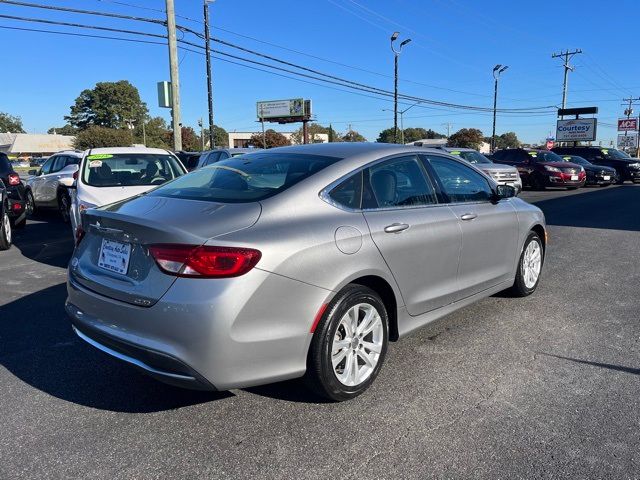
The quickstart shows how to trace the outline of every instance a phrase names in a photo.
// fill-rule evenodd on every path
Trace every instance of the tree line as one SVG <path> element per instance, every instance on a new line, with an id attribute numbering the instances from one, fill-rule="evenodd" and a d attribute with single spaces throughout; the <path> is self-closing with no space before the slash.
<path id="1" fill-rule="evenodd" d="M 148 147 L 169 148 L 173 145 L 173 134 L 163 117 L 150 117 L 146 103 L 141 100 L 138 89 L 125 79 L 115 82 L 98 82 L 94 88 L 83 90 L 70 108 L 70 114 L 64 117 L 66 124 L 50 128 L 47 132 L 75 136 L 74 147 L 80 149 L 137 144 L 145 143 Z M 350 128 L 341 134 L 330 125 L 324 126 L 318 123 L 309 123 L 308 128 L 309 143 L 321 142 L 322 134 L 326 135 L 329 142 L 363 142 L 367 140 L 364 136 Z M 250 145 L 260 148 L 266 143 L 267 148 L 303 143 L 303 128 L 298 128 L 289 138 L 272 129 L 265 130 L 265 134 L 256 133 L 249 140 Z M 454 147 L 479 149 L 484 141 L 490 143 L 490 138 L 484 136 L 480 130 L 472 128 L 462 128 L 448 138 L 447 144 Z M 210 134 L 206 128 L 201 136 L 191 126 L 182 126 L 183 149 L 187 151 L 199 151 L 205 147 Z M 402 131 L 405 144 L 427 139 L 443 139 L 447 136 L 431 129 L 411 127 Z M 0 132 L 24 133 L 21 118 L 0 112 Z M 496 148 L 514 148 L 521 145 L 514 131 L 496 136 Z M 214 135 L 216 146 L 228 146 L 228 135 L 226 129 L 214 125 Z M 395 136 L 393 127 L 380 131 L 376 142 L 393 143 Z"/>

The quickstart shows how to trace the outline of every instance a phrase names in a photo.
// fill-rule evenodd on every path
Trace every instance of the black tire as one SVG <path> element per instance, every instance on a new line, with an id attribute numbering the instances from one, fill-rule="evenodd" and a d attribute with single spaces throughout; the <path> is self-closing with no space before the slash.
<path id="1" fill-rule="evenodd" d="M 378 294 L 369 288 L 360 285 L 350 284 L 337 294 L 327 307 L 315 330 L 309 351 L 305 381 L 308 387 L 318 395 L 334 401 L 342 401 L 354 398 L 364 392 L 373 382 L 377 376 L 385 360 L 388 343 L 389 332 L 389 323 L 387 311 Z M 352 307 L 359 304 L 367 304 L 375 308 L 380 317 L 382 325 L 382 342 L 377 362 L 367 378 L 357 385 L 349 386 L 339 380 L 332 363 L 332 351 L 334 339 L 345 332 L 340 324 L 342 318 Z M 356 361 L 359 367 L 364 366 L 364 360 L 356 354 Z M 342 362 L 338 363 L 337 368 L 346 368 L 347 356 Z M 372 341 L 369 333 L 360 341 Z M 360 351 L 361 345 L 354 348 L 354 352 Z M 354 337 L 354 341 L 358 343 L 358 338 Z M 349 350 L 353 347 L 347 347 L 343 350 Z"/>
<path id="2" fill-rule="evenodd" d="M 26 195 L 26 207 L 27 216 L 32 216 L 36 214 L 36 206 L 34 198 L 31 190 L 27 190 Z"/>
<path id="3" fill-rule="evenodd" d="M 616 185 L 617 184 L 619 185 L 624 184 L 625 180 L 624 179 L 624 173 L 619 171 L 617 173 Z"/>
<path id="4" fill-rule="evenodd" d="M 2 217 L 0 219 L 0 250 L 8 250 L 11 246 L 12 240 L 12 236 L 11 225 L 6 210 L 2 213 Z"/>
<path id="5" fill-rule="evenodd" d="M 58 210 L 62 219 L 64 223 L 70 223 L 70 212 L 71 200 L 67 191 L 66 190 L 62 190 L 58 192 Z"/>
<path id="6" fill-rule="evenodd" d="M 531 295 L 536 289 L 542 275 L 542 268 L 544 264 L 545 252 L 543 244 L 538 234 L 534 231 L 530 231 L 525 241 L 519 261 L 516 277 L 513 285 L 510 290 L 513 296 L 520 297 L 525 297 Z M 524 273 L 524 259 L 526 250 L 531 242 L 537 242 L 541 250 L 542 259 L 541 260 L 540 271 L 534 285 L 529 287 L 525 284 Z"/>
<path id="7" fill-rule="evenodd" d="M 567 187 L 567 190 L 575 190 L 579 188 L 580 187 Z"/>

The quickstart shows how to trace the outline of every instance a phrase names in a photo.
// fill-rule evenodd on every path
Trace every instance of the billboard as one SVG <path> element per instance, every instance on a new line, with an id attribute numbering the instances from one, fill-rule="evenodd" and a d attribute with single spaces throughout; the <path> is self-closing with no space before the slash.
<path id="1" fill-rule="evenodd" d="M 638 137 L 637 133 L 631 133 L 627 135 L 618 135 L 617 142 L 617 149 L 636 149 L 638 145 Z"/>
<path id="2" fill-rule="evenodd" d="M 295 117 L 301 117 L 311 112 L 305 112 L 305 101 L 301 98 L 267 101 L 259 101 L 256 105 L 256 110 L 258 119 L 282 118 Z"/>
<path id="3" fill-rule="evenodd" d="M 618 131 L 637 131 L 638 129 L 638 119 L 636 118 L 620 118 L 622 119 L 618 119 Z"/>
<path id="4" fill-rule="evenodd" d="M 584 119 L 557 120 L 556 141 L 564 142 L 565 141 L 595 141 L 596 135 L 597 120 L 594 118 L 588 118 Z"/>

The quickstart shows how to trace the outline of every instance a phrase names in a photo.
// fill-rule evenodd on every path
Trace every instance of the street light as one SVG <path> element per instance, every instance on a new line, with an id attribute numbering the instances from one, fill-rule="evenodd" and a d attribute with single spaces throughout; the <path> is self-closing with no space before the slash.
<path id="1" fill-rule="evenodd" d="M 398 58 L 402 50 L 402 47 L 411 42 L 411 39 L 406 39 L 400 43 L 398 50 L 395 50 L 394 43 L 397 39 L 399 35 L 399 32 L 394 32 L 390 38 L 391 45 L 391 49 L 394 54 L 394 143 L 398 143 L 398 128 L 397 124 L 398 102 Z"/>
<path id="2" fill-rule="evenodd" d="M 400 123 L 401 143 L 403 144 L 405 143 L 404 134 L 403 121 L 403 117 L 404 113 L 405 113 L 413 107 L 423 102 L 418 102 L 416 103 L 411 105 L 405 109 L 397 112 L 400 114 Z M 382 109 L 382 111 L 393 111 L 394 113 L 398 110 Z"/>
<path id="3" fill-rule="evenodd" d="M 504 66 L 499 64 L 493 68 L 494 86 L 494 95 L 493 118 L 493 126 L 490 149 L 492 154 L 495 149 L 496 123 L 497 96 L 498 90 L 498 80 L 500 76 L 504 71 L 508 69 L 508 66 Z"/>

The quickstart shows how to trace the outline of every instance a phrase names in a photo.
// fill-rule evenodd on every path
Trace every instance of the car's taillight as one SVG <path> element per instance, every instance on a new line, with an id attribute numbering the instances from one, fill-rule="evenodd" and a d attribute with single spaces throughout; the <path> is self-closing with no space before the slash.
<path id="1" fill-rule="evenodd" d="M 22 204 L 18 203 L 13 203 L 12 206 L 12 210 L 16 212 L 18 212 L 22 210 L 23 208 Z"/>
<path id="2" fill-rule="evenodd" d="M 14 186 L 20 184 L 20 178 L 18 174 L 14 173 L 10 173 L 8 176 L 8 181 L 9 185 Z"/>
<path id="3" fill-rule="evenodd" d="M 85 232 L 81 225 L 76 228 L 75 235 L 75 242 L 76 246 L 79 245 L 79 244 L 84 237 L 85 236 Z"/>
<path id="4" fill-rule="evenodd" d="M 240 276 L 248 272 L 257 264 L 261 257 L 261 252 L 254 249 L 245 248 L 210 246 L 199 246 L 176 244 L 158 244 L 149 246 L 149 251 L 162 271 L 169 274 L 182 277 L 217 278 L 235 277 Z"/>

